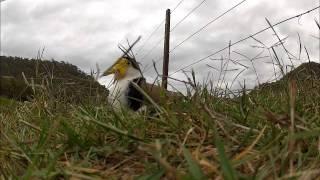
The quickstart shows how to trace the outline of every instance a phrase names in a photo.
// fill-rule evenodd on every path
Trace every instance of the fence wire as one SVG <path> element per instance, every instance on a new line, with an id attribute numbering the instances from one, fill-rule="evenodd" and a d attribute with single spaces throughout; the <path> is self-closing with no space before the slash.
<path id="1" fill-rule="evenodd" d="M 205 60 L 210 57 L 215 55 L 227 49 L 228 49 L 233 46 L 249 39 L 252 38 L 257 35 L 263 32 L 264 32 L 272 27 L 274 27 L 291 20 L 294 19 L 299 18 L 304 15 L 308 14 L 320 8 L 320 6 L 318 6 L 314 8 L 306 11 L 302 13 L 295 15 L 280 21 L 274 24 L 270 24 L 273 26 L 269 26 L 261 30 L 246 37 L 238 40 L 236 42 L 232 43 L 227 46 L 212 53 L 201 58 L 196 61 L 181 68 L 180 68 L 174 72 L 169 75 L 171 76 L 176 73 L 187 68 L 192 66 Z"/>

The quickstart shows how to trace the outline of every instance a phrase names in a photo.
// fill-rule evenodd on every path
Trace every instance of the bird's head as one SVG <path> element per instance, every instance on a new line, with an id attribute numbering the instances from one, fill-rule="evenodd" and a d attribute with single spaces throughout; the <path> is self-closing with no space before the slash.
<path id="1" fill-rule="evenodd" d="M 108 68 L 102 75 L 102 76 L 106 76 L 111 74 L 115 74 L 114 75 L 115 80 L 120 80 L 127 76 L 136 76 L 137 74 L 142 76 L 142 72 L 141 71 L 138 63 L 135 59 L 134 55 L 132 51 L 133 46 L 141 39 L 141 36 L 139 36 L 137 40 L 131 45 L 130 44 L 128 40 L 129 48 L 127 49 L 120 45 L 118 46 L 119 48 L 123 53 L 123 55 L 119 58 L 117 59 L 115 63 Z"/>
<path id="2" fill-rule="evenodd" d="M 114 74 L 115 81 L 116 80 L 120 80 L 124 78 L 128 73 L 128 71 L 132 70 L 137 72 L 138 73 L 142 72 L 140 70 L 140 68 L 138 62 L 136 61 L 134 57 L 130 57 L 129 55 L 124 55 L 116 60 L 116 62 L 107 69 L 102 75 L 105 76 L 112 74 Z"/>

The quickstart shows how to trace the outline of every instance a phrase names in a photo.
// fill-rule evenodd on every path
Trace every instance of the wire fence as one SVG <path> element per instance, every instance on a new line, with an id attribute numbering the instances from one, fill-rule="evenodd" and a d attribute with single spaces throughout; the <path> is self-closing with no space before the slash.
<path id="1" fill-rule="evenodd" d="M 189 40 L 194 36 L 198 34 L 210 25 L 215 22 L 219 19 L 223 17 L 225 15 L 229 13 L 236 8 L 248 0 L 242 0 L 242 1 L 233 6 L 229 9 L 225 11 L 221 14 L 215 18 L 208 22 L 208 23 L 201 27 L 193 33 L 186 38 L 180 42 L 170 50 L 170 54 L 171 53 L 183 44 Z"/>
<path id="2" fill-rule="evenodd" d="M 163 25 L 165 21 L 165 18 L 163 18 L 163 19 L 159 24 L 150 34 L 146 39 L 144 42 L 137 51 L 136 54 L 138 54 L 141 50 L 145 49 L 144 48 L 151 39 L 156 33 Z M 172 13 L 177 9 L 178 9 L 180 5 L 184 2 L 184 0 L 180 0 L 174 7 L 172 11 L 170 12 Z M 150 52 L 148 52 L 153 50 L 149 50 L 146 54 L 150 54 Z M 158 43 L 157 41 L 156 45 Z"/>
<path id="3" fill-rule="evenodd" d="M 252 39 L 257 42 L 262 44 L 264 44 L 254 37 L 268 30 L 280 25 L 286 22 L 290 21 L 294 19 L 299 19 L 303 16 L 312 12 L 320 8 L 320 5 L 313 8 L 298 14 L 295 14 L 287 18 L 285 18 L 275 23 L 269 23 L 269 26 L 261 29 L 249 35 L 232 42 L 227 45 L 204 56 L 198 59 L 193 60 L 191 63 L 182 65 L 171 73 L 170 72 L 169 77 L 181 71 L 183 71 L 212 57 L 222 52 L 231 48 L 232 47 L 250 39 Z M 248 0 L 242 0 L 237 3 L 224 11 L 217 16 L 213 18 L 205 24 L 196 30 L 174 46 L 174 47 L 170 49 L 169 53 L 172 55 L 173 52 L 177 50 L 194 37 L 201 33 L 202 31 L 218 20 L 221 19 L 234 10 L 244 4 Z M 199 8 L 205 4 L 206 0 L 203 0 L 198 3 L 179 20 L 177 22 L 170 30 L 171 33 L 178 28 L 184 22 L 190 17 L 190 15 L 197 11 Z M 145 60 L 164 40 L 164 36 L 160 37 L 147 52 L 142 56 L 141 61 Z M 273 33 L 278 36 L 279 41 L 271 47 L 281 46 L 286 39 L 280 39 L 276 32 Z M 155 63 L 159 62 L 163 57 L 162 56 L 155 58 L 149 58 Z M 256 59 L 268 57 L 270 58 L 272 56 L 266 56 L 260 57 L 260 55 L 252 59 L 246 58 L 252 62 Z M 229 58 L 228 62 L 232 60 L 234 64 L 241 64 L 244 68 L 249 68 L 239 62 L 235 61 Z M 295 57 L 289 51 L 285 49 L 288 56 L 291 62 L 291 57 Z M 146 73 L 153 69 L 155 69 L 150 67 L 143 73 Z M 243 71 L 242 69 L 237 75 L 237 78 Z M 260 84 L 260 82 L 257 76 L 258 83 Z M 164 19 L 161 23 L 161 26 L 164 22 Z M 258 75 L 255 69 L 254 70 L 258 77 Z M 181 3 L 181 0 L 178 5 L 178 7 Z M 157 27 L 156 30 L 157 30 L 161 27 Z M 147 40 L 150 40 L 149 36 Z M 153 63 L 149 61 L 149 64 Z M 276 71 L 275 74 L 276 77 Z"/>
<path id="4" fill-rule="evenodd" d="M 206 28 L 211 24 L 213 23 L 239 6 L 247 0 L 243 0 L 238 3 L 225 11 L 216 17 L 211 20 L 203 26 L 198 29 L 186 38 L 180 42 L 169 51 L 170 54 L 189 40 L 194 36 L 198 34 Z M 174 31 L 178 26 L 182 24 L 183 20 L 184 21 L 201 6 L 206 0 L 204 0 L 199 3 L 193 8 L 183 17 L 171 28 L 170 32 Z M 155 44 L 141 59 L 141 61 L 145 59 L 157 46 L 159 46 L 162 41 L 163 41 L 164 37 L 163 37 L 159 39 Z M 162 56 L 156 58 L 155 62 L 159 62 L 162 58 Z M 146 71 L 146 72 L 150 71 L 150 68 Z"/>
<path id="5" fill-rule="evenodd" d="M 193 62 L 192 63 L 182 67 L 170 74 L 171 75 L 172 75 L 180 71 L 192 66 L 205 60 L 225 50 L 229 49 L 229 48 L 242 42 L 254 37 L 255 36 L 262 33 L 271 28 L 277 26 L 293 19 L 300 18 L 300 17 L 316 10 L 320 8 L 320 6 L 318 6 L 314 8 L 306 11 L 302 13 L 295 15 L 280 21 L 274 24 L 271 24 L 271 26 L 269 26 L 254 33 L 238 40 L 233 43 L 229 44 L 229 45 L 224 47 L 220 49 Z"/>

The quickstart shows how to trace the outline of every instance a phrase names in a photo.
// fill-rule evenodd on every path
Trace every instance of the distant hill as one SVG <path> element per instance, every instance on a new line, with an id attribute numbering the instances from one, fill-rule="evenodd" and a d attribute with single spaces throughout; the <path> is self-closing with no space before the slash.
<path id="1" fill-rule="evenodd" d="M 318 87 L 320 80 L 320 64 L 315 62 L 307 62 L 309 63 L 304 63 L 299 66 L 293 70 L 286 74 L 279 80 L 275 82 L 270 83 L 266 83 L 262 84 L 258 87 L 259 89 L 263 88 L 267 88 L 267 87 L 271 88 L 275 88 L 280 84 L 291 79 L 292 79 L 296 80 L 301 87 L 302 88 L 311 87 L 309 86 L 314 86 Z"/>
<path id="2" fill-rule="evenodd" d="M 252 97 L 259 98 L 264 98 L 269 101 L 273 103 L 272 98 L 288 97 L 289 87 L 289 81 L 294 79 L 297 85 L 298 93 L 297 91 L 298 96 L 303 97 L 303 101 L 308 102 L 308 101 L 312 102 L 315 98 L 319 98 L 320 86 L 320 64 L 315 62 L 307 62 L 309 63 L 304 63 L 285 75 L 280 80 L 270 83 L 264 83 L 257 87 L 249 93 Z"/>
<path id="3" fill-rule="evenodd" d="M 60 62 L 53 60 L 50 61 L 46 60 L 40 60 L 15 57 L 0 56 L 0 96 L 5 96 L 11 98 L 22 100 L 26 100 L 32 97 L 34 93 L 43 90 L 51 93 L 48 93 L 58 99 L 58 97 L 67 101 L 80 102 L 89 98 L 103 98 L 107 97 L 107 89 L 94 80 L 94 78 L 81 71 L 77 66 L 64 62 Z"/>
<path id="4" fill-rule="evenodd" d="M 320 64 L 315 62 L 307 62 L 309 63 L 304 63 L 299 66 L 292 71 L 287 74 L 286 74 L 284 78 L 294 78 L 297 80 L 320 80 Z"/>

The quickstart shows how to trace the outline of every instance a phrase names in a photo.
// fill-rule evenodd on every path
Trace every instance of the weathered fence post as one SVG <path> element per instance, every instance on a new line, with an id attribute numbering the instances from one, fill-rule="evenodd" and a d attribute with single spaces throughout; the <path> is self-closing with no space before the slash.
<path id="1" fill-rule="evenodd" d="M 168 72 L 169 66 L 168 68 L 169 62 L 169 53 L 170 35 L 170 9 L 167 9 L 166 12 L 165 30 L 164 48 L 163 63 L 162 80 L 162 87 L 165 89 L 167 89 L 168 76 Z"/>

